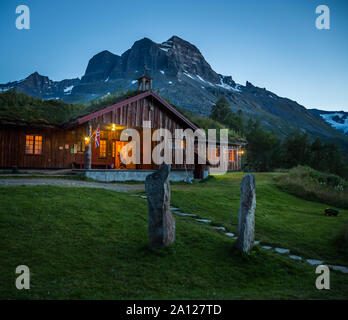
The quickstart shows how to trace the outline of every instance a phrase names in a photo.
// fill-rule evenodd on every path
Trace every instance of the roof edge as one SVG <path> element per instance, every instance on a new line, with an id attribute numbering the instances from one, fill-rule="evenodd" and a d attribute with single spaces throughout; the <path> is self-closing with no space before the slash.
<path id="1" fill-rule="evenodd" d="M 113 109 L 118 108 L 149 96 L 153 97 L 161 103 L 173 114 L 189 126 L 191 129 L 196 130 L 199 128 L 172 106 L 164 99 L 150 90 L 147 91 L 139 94 L 130 98 L 128 98 L 117 103 L 104 108 L 104 109 L 99 110 L 84 116 L 76 119 L 76 121 L 70 126 L 78 124 L 78 125 L 83 124 L 97 117 L 101 116 L 106 113 L 111 112 Z"/>

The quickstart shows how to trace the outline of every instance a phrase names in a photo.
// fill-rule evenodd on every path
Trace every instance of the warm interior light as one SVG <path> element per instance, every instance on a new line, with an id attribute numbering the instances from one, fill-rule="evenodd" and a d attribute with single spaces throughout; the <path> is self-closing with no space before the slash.
<path id="1" fill-rule="evenodd" d="M 90 139 L 89 137 L 85 137 L 84 141 L 85 139 L 85 144 L 88 145 L 89 145 Z"/>
<path id="2" fill-rule="evenodd" d="M 243 150 L 239 150 L 238 153 L 240 155 L 244 155 L 245 151 Z"/>
<path id="3" fill-rule="evenodd" d="M 114 124 L 112 124 L 111 130 L 114 131 L 116 130 L 116 125 Z"/>

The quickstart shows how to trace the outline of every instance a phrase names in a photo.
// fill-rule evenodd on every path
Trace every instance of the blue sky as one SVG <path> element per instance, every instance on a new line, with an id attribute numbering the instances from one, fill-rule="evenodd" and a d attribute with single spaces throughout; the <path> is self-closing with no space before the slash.
<path id="1" fill-rule="evenodd" d="M 40 0 L 1 0 L 0 5 L 0 83 L 21 79 L 36 71 L 55 80 L 82 76 L 89 60 L 93 55 L 105 49 L 120 55 L 137 40 L 147 36 L 156 42 L 163 42 L 175 34 L 196 45 L 216 72 L 232 76 L 235 81 L 242 84 L 247 80 L 258 86 L 266 88 L 281 96 L 291 98 L 309 108 L 314 107 L 329 110 L 348 110 L 348 1 L 330 0 L 291 0 L 248 0 L 241 1 L 225 0 L 183 0 L 169 1 L 165 0 L 131 1 L 103 0 L 94 1 L 80 0 Z M 31 30 L 19 30 L 15 28 L 16 6 L 21 4 L 29 5 L 31 16 Z M 321 4 L 326 4 L 330 9 L 331 30 L 318 30 L 315 26 L 316 13 L 315 8 Z"/>

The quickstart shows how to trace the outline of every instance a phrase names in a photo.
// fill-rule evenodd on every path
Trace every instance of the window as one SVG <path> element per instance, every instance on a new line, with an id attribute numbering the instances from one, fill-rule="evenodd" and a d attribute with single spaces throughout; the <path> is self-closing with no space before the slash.
<path id="1" fill-rule="evenodd" d="M 229 162 L 235 162 L 236 160 L 236 155 L 235 150 L 231 149 L 229 151 Z"/>
<path id="2" fill-rule="evenodd" d="M 208 160 L 211 161 L 219 161 L 220 151 L 218 148 L 214 148 L 208 147 Z"/>
<path id="3" fill-rule="evenodd" d="M 106 140 L 101 140 L 100 143 L 99 157 L 101 158 L 105 158 L 106 156 Z"/>
<path id="4" fill-rule="evenodd" d="M 85 150 L 85 142 L 83 141 L 79 141 L 77 145 L 77 152 L 84 152 Z"/>
<path id="5" fill-rule="evenodd" d="M 172 142 L 171 147 L 170 145 L 171 149 L 180 149 L 182 150 L 186 148 L 186 141 L 184 140 L 179 140 L 181 141 L 173 139 Z"/>
<path id="6" fill-rule="evenodd" d="M 26 146 L 25 153 L 28 154 L 41 155 L 42 153 L 42 136 L 30 135 L 26 135 Z"/>
<path id="7" fill-rule="evenodd" d="M 115 158 L 116 156 L 116 143 L 114 140 L 112 143 L 112 157 Z"/>

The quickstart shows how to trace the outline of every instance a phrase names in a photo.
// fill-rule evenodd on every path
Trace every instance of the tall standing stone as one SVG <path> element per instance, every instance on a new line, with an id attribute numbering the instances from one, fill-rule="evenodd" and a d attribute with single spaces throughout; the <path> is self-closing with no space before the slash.
<path id="1" fill-rule="evenodd" d="M 239 224 L 238 222 L 239 231 L 238 238 L 236 244 L 237 248 L 243 253 L 247 253 L 253 248 L 254 242 L 255 220 L 256 196 L 255 183 L 255 179 L 253 174 L 247 174 L 243 179 L 241 183 L 241 196 L 239 212 Z"/>
<path id="2" fill-rule="evenodd" d="M 156 172 L 146 177 L 145 185 L 148 203 L 148 220 L 149 242 L 150 247 L 155 248 L 160 248 L 165 247 L 175 241 L 175 221 L 170 211 L 170 186 L 169 181 L 170 165 L 164 164 Z"/>

